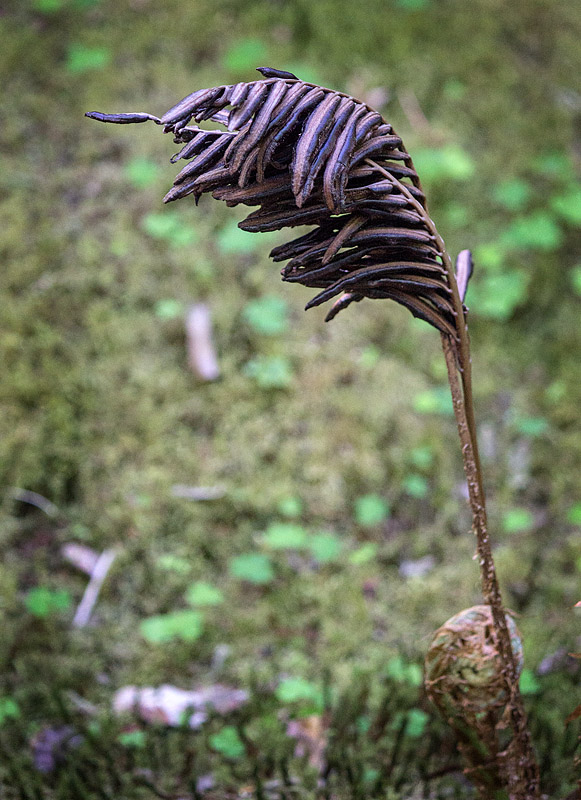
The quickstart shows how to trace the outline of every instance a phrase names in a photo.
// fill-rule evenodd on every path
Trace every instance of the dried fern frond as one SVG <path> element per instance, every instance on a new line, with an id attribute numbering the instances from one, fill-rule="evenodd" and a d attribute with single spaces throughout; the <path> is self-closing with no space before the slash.
<path id="1" fill-rule="evenodd" d="M 153 120 L 184 147 L 170 159 L 174 162 L 187 160 L 164 199 L 166 203 L 191 195 L 197 201 L 206 191 L 230 205 L 259 206 L 239 226 L 246 231 L 259 232 L 308 225 L 315 229 L 271 251 L 274 261 L 289 261 L 282 271 L 283 280 L 320 289 L 307 308 L 338 297 L 327 316 L 328 320 L 352 302 L 366 297 L 393 299 L 450 337 L 457 339 L 457 314 L 465 314 L 444 261 L 444 245 L 428 215 L 420 180 L 401 140 L 377 112 L 350 96 L 298 80 L 293 74 L 261 67 L 262 80 L 194 91 L 159 118 L 149 114 L 86 114 L 96 120 L 125 124 Z M 203 130 L 196 124 L 206 119 L 223 125 L 225 130 Z"/>

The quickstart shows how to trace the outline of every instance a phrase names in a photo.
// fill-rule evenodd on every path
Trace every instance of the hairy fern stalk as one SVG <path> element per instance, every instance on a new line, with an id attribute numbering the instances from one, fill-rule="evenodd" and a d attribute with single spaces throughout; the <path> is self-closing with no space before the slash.
<path id="1" fill-rule="evenodd" d="M 462 449 L 485 602 L 490 605 L 508 700 L 506 723 L 513 729 L 510 744 L 500 756 L 503 761 L 500 772 L 511 800 L 522 800 L 539 797 L 539 777 L 518 687 L 518 675 L 491 552 L 472 401 L 471 365 L 464 296 L 472 268 L 469 251 L 463 251 L 457 259 L 455 272 L 443 241 L 428 213 L 425 196 L 411 158 L 399 137 L 377 111 L 348 95 L 299 80 L 294 74 L 261 67 L 262 79 L 200 90 L 188 95 L 160 118 L 144 113 L 115 114 L 87 113 L 92 119 L 121 124 L 154 121 L 182 147 L 171 159 L 173 163 L 185 163 L 164 199 L 166 203 L 190 196 L 196 201 L 207 191 L 230 206 L 241 204 L 258 207 L 239 224 L 243 230 L 257 232 L 312 225 L 310 231 L 272 250 L 273 261 L 287 261 L 282 270 L 282 279 L 318 289 L 307 308 L 332 300 L 327 321 L 354 302 L 367 298 L 392 299 L 440 331 Z M 197 125 L 207 119 L 221 128 L 207 131 Z"/>

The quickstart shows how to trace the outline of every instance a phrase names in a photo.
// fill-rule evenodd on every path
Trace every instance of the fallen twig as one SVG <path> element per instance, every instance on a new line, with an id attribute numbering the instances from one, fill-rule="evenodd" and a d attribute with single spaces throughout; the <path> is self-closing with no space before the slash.
<path id="1" fill-rule="evenodd" d="M 101 553 L 93 569 L 89 582 L 73 619 L 73 626 L 79 628 L 85 627 L 88 623 L 97 600 L 100 590 L 109 570 L 117 555 L 117 550 L 113 548 L 109 548 Z"/>
<path id="2" fill-rule="evenodd" d="M 55 504 L 43 496 L 33 491 L 13 487 L 9 491 L 9 496 L 13 499 L 33 506 L 39 509 L 52 518 L 57 518 L 60 514 L 60 510 Z"/>
<path id="3" fill-rule="evenodd" d="M 220 376 L 220 370 L 217 359 L 212 335 L 211 316 L 209 308 L 205 304 L 199 303 L 189 307 L 186 318 L 186 328 L 188 359 L 189 366 L 198 377 L 205 381 L 214 381 Z"/>

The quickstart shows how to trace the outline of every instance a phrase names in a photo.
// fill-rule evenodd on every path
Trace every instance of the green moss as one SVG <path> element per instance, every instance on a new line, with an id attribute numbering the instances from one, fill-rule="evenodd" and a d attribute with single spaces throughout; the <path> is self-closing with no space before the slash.
<path id="1" fill-rule="evenodd" d="M 112 129 L 83 119 L 84 110 L 148 109 L 157 114 L 197 87 L 250 78 L 258 51 L 302 76 L 359 94 L 383 85 L 390 94 L 384 113 L 426 164 L 430 209 L 453 253 L 468 245 L 476 251 L 475 287 L 469 298 L 476 398 L 491 520 L 501 579 L 524 636 L 526 668 L 532 670 L 550 653 L 573 650 L 579 623 L 569 608 L 578 600 L 577 508 L 581 494 L 581 438 L 578 431 L 580 330 L 575 251 L 578 192 L 571 180 L 576 116 L 561 96 L 581 66 L 574 31 L 580 12 L 568 2 L 446 4 L 363 1 L 356 10 L 344 0 L 242 3 L 149 3 L 144 14 L 137 4 L 29 1 L 0 17 L 0 73 L 4 86 L 0 182 L 1 252 L 0 537 L 6 556 L 0 573 L 4 699 L 14 697 L 30 736 L 61 718 L 47 698 L 56 691 L 73 692 L 106 710 L 114 690 L 125 684 L 232 682 L 276 686 L 284 673 L 325 691 L 321 673 L 344 704 L 346 725 L 335 717 L 330 754 L 340 792 L 354 780 L 360 796 L 387 796 L 400 791 L 381 784 L 388 751 L 381 738 L 348 744 L 352 731 L 374 730 L 372 713 L 358 697 L 361 667 L 368 671 L 370 699 L 380 702 L 382 669 L 395 657 L 418 669 L 431 634 L 447 617 L 480 600 L 469 520 L 461 495 L 461 463 L 437 338 L 389 303 L 362 302 L 327 327 L 318 309 L 303 315 L 307 290 L 281 286 L 266 253 L 277 241 L 240 232 L 233 211 L 208 201 L 165 212 L 160 201 L 173 179 L 172 144 L 154 127 Z M 558 665 L 527 698 L 550 797 L 572 791 L 571 733 L 564 728 L 575 676 Z M 76 630 L 70 624 L 88 579 L 61 556 L 63 543 L 120 548 L 88 628 Z M 188 305 L 201 300 L 211 307 L 222 380 L 203 385 L 188 370 L 182 319 Z M 203 607 L 204 623 L 193 635 L 154 645 L 140 635 L 139 622 L 181 614 L 192 586 L 220 587 L 225 602 Z M 277 765 L 295 750 L 271 698 L 248 724 L 259 742 L 272 740 Z M 223 728 L 216 724 L 197 744 L 205 769 L 240 787 L 256 780 L 243 756 L 236 780 L 207 744 Z M 267 548 L 262 536 L 283 515 L 306 533 L 307 546 Z M 417 735 L 409 761 L 423 744 L 424 708 L 414 713 L 415 688 L 403 682 L 399 722 Z M 29 613 L 25 601 L 47 587 L 71 600 L 45 618 Z M 436 556 L 436 567 L 418 582 L 399 576 L 400 561 L 429 554 Z M 244 553 L 268 564 L 267 581 L 253 584 L 231 568 Z M 14 499 L 11 487 L 38 492 L 60 508 L 56 519 Z M 174 484 L 225 488 L 218 500 L 190 501 L 173 495 Z M 429 125 L 413 128 L 396 100 L 413 90 Z M 305 762 L 297 769 L 306 787 L 316 785 L 315 774 Z M 150 750 L 133 746 L 148 767 Z M 363 498 L 375 498 L 371 511 L 358 507 Z M 365 763 L 359 775 L 351 746 Z"/>

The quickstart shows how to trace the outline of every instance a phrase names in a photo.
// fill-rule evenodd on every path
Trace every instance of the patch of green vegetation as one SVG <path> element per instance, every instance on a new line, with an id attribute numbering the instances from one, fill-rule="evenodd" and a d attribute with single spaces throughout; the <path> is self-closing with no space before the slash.
<path id="1" fill-rule="evenodd" d="M 290 362 L 287 358 L 280 356 L 261 356 L 252 359 L 245 365 L 244 372 L 247 376 L 254 380 L 261 389 L 285 389 L 291 385 L 293 376 L 292 370 Z"/>
<path id="2" fill-rule="evenodd" d="M 103 47 L 91 48 L 79 43 L 70 44 L 67 57 L 67 68 L 69 72 L 76 75 L 95 70 L 102 70 L 110 64 L 112 56 L 111 51 L 107 48 Z"/>
<path id="3" fill-rule="evenodd" d="M 224 603 L 224 596 L 221 590 L 217 587 L 203 581 L 197 581 L 190 585 L 186 591 L 185 598 L 188 603 L 193 606 L 199 607 L 216 606 Z"/>
<path id="4" fill-rule="evenodd" d="M 223 57 L 223 63 L 226 68 L 235 72 L 240 72 L 255 69 L 257 65 L 261 65 L 265 62 L 267 55 L 267 48 L 265 44 L 260 38 L 248 37 L 232 43 Z"/>
<path id="5" fill-rule="evenodd" d="M 52 615 L 68 610 L 71 605 L 71 597 L 68 591 L 61 589 L 53 589 L 43 586 L 39 586 L 32 589 L 27 593 L 24 604 L 27 610 L 33 615 L 40 618 L 48 617 Z"/>
<path id="6" fill-rule="evenodd" d="M 261 585 L 270 583 L 274 578 L 274 572 L 270 558 L 267 555 L 259 553 L 245 553 L 231 559 L 229 563 L 229 570 L 231 575 L 236 578 L 254 584 Z"/>
<path id="7" fill-rule="evenodd" d="M 141 621 L 140 626 L 141 635 L 151 644 L 164 644 L 176 640 L 187 642 L 194 642 L 201 636 L 203 629 L 203 617 L 200 612 L 193 610 L 181 610 L 150 617 Z"/>
<path id="8" fill-rule="evenodd" d="M 493 195 L 495 201 L 509 211 L 522 211 L 528 204 L 532 194 L 530 185 L 522 179 L 516 178 L 501 180 L 494 188 Z"/>
<path id="9" fill-rule="evenodd" d="M 447 144 L 437 148 L 419 148 L 414 151 L 414 164 L 422 180 L 428 186 L 437 182 L 446 180 L 459 181 L 467 181 L 475 175 L 475 164 L 468 152 L 458 145 Z"/>
<path id="10" fill-rule="evenodd" d="M 388 518 L 390 510 L 387 501 L 379 495 L 374 494 L 368 494 L 356 499 L 354 511 L 356 521 L 360 526 L 369 527 L 377 525 L 383 522 Z"/>
<path id="11" fill-rule="evenodd" d="M 534 516 L 530 510 L 525 508 L 512 508 L 504 512 L 502 519 L 502 528 L 504 532 L 509 534 L 520 533 L 533 527 L 534 521 Z"/>
<path id="12" fill-rule="evenodd" d="M 307 531 L 299 525 L 288 523 L 272 523 L 266 531 L 263 537 L 263 541 L 266 546 L 273 549 L 299 549 L 306 546 L 308 535 Z"/>
<path id="13" fill-rule="evenodd" d="M 282 298 L 277 295 L 267 295 L 247 303 L 243 311 L 243 318 L 257 333 L 269 336 L 278 335 L 284 333 L 288 328 L 288 303 Z"/>
<path id="14" fill-rule="evenodd" d="M 245 748 L 236 729 L 232 726 L 226 726 L 216 733 L 210 736 L 210 744 L 213 749 L 228 759 L 235 760 L 240 759 L 245 753 Z"/>
<path id="15" fill-rule="evenodd" d="M 5 721 L 12 719 L 18 719 L 21 715 L 20 709 L 16 701 L 10 697 L 0 697 L 0 725 L 4 724 Z"/>

